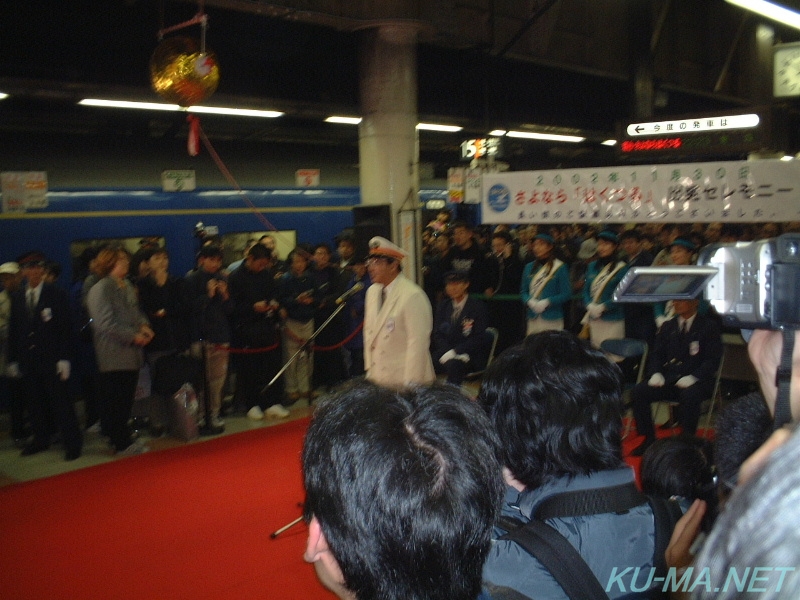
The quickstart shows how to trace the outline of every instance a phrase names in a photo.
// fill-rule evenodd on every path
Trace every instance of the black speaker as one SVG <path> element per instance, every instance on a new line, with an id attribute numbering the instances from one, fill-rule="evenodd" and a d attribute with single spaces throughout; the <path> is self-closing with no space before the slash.
<path id="1" fill-rule="evenodd" d="M 352 207 L 354 226 L 355 254 L 359 257 L 364 257 L 368 255 L 369 251 L 368 243 L 371 238 L 375 236 L 381 236 L 391 240 L 391 205 L 361 205 Z"/>

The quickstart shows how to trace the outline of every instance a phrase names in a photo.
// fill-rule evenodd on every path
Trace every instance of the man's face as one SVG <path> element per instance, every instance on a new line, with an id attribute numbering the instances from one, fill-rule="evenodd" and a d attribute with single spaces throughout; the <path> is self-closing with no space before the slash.
<path id="1" fill-rule="evenodd" d="M 696 313 L 699 305 L 699 300 L 695 299 L 691 300 L 673 300 L 673 307 L 677 315 L 685 319 L 689 318 Z"/>
<path id="2" fill-rule="evenodd" d="M 381 257 L 372 257 L 367 260 L 367 268 L 372 282 L 387 285 L 392 282 L 397 275 L 398 271 L 398 267 L 394 260 Z"/>
<path id="3" fill-rule="evenodd" d="M 636 255 L 639 251 L 641 246 L 640 242 L 633 238 L 626 238 L 621 241 L 621 245 L 623 250 L 628 257 L 632 257 Z"/>
<path id="4" fill-rule="evenodd" d="M 43 280 L 45 270 L 43 265 L 39 263 L 28 263 L 22 267 L 22 272 L 23 278 L 25 278 L 29 287 L 34 288 L 38 286 Z"/>
<path id="5" fill-rule="evenodd" d="M 211 274 L 215 274 L 221 269 L 222 263 L 222 257 L 218 256 L 209 256 L 207 257 L 201 257 L 200 262 L 200 268 L 207 273 Z"/>
<path id="6" fill-rule="evenodd" d="M 540 239 L 536 238 L 532 243 L 533 253 L 536 259 L 541 260 L 547 259 L 552 251 L 553 246 L 545 240 Z"/>
<path id="7" fill-rule="evenodd" d="M 472 233 L 469 229 L 462 227 L 456 227 L 453 233 L 453 237 L 455 244 L 459 247 L 463 249 L 468 247 L 471 243 L 472 239 Z"/>
<path id="8" fill-rule="evenodd" d="M 459 302 L 466 296 L 469 285 L 469 281 L 459 280 L 447 280 L 445 286 L 445 291 L 448 297 L 452 300 Z"/>
<path id="9" fill-rule="evenodd" d="M 258 273 L 263 271 L 267 269 L 270 265 L 270 260 L 267 258 L 257 258 L 252 255 L 248 255 L 245 261 L 246 266 L 251 272 Z"/>
<path id="10" fill-rule="evenodd" d="M 327 267 L 330 261 L 330 254 L 327 249 L 320 247 L 315 250 L 314 255 L 314 262 L 317 269 L 321 269 Z"/>
<path id="11" fill-rule="evenodd" d="M 346 261 L 350 260 L 354 254 L 354 246 L 348 241 L 340 241 L 337 248 L 339 256 Z"/>
<path id="12" fill-rule="evenodd" d="M 491 244 L 493 253 L 497 256 L 504 256 L 507 245 L 506 241 L 501 238 L 497 237 L 493 238 Z"/>

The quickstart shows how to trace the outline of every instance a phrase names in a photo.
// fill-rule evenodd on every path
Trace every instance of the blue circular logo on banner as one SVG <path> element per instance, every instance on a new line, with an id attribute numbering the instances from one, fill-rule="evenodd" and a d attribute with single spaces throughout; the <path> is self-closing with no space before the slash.
<path id="1" fill-rule="evenodd" d="M 510 206 L 510 191 L 505 185 L 499 184 L 495 184 L 488 190 L 488 205 L 496 212 L 503 212 Z"/>

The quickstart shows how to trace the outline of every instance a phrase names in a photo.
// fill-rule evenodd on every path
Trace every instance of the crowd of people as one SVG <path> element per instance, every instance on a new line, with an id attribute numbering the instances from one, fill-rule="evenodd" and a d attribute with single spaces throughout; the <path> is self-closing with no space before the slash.
<path id="1" fill-rule="evenodd" d="M 339 261 L 333 262 L 333 250 L 326 244 L 296 246 L 284 262 L 278 256 L 273 235 L 248 242 L 242 259 L 225 266 L 220 239 L 202 239 L 194 268 L 184 275 L 170 272 L 168 249 L 147 238 L 133 254 L 117 243 L 89 247 L 78 259 L 73 283 L 68 290 L 57 281 L 59 273 L 39 251 L 29 251 L 1 265 L 0 318 L 3 404 L 9 408 L 13 438 L 25 457 L 49 448 L 54 439 L 62 439 L 67 461 L 81 456 L 83 436 L 73 402 L 78 396 L 84 400 L 86 429 L 103 433 L 116 453 L 135 454 L 148 450 L 135 436 L 129 423 L 133 413 L 143 411 L 153 433 L 160 434 L 170 426 L 170 404 L 163 392 L 173 380 L 194 383 L 200 400 L 196 417 L 200 433 L 211 435 L 224 432 L 224 414 L 238 412 L 252 419 L 288 417 L 290 406 L 300 400 L 311 401 L 343 381 L 364 374 L 361 334 L 366 289 L 370 284 L 364 257 L 355 257 L 352 233 L 345 231 L 337 238 Z M 363 291 L 338 310 L 337 297 L 360 281 Z M 143 384 L 150 389 L 145 398 L 140 398 Z M 135 401 L 145 406 L 134 410 Z"/>
<path id="2" fill-rule="evenodd" d="M 610 290 L 631 265 L 689 264 L 704 243 L 748 238 L 734 226 L 707 226 L 708 241 L 690 227 L 662 225 L 652 247 L 648 228 L 533 227 L 477 229 L 443 215 L 427 228 L 424 289 L 403 275 L 404 250 L 381 236 L 370 239 L 368 256 L 357 256 L 350 231 L 337 236 L 337 258 L 328 244 L 298 245 L 281 261 L 270 236 L 248 243 L 241 261 L 224 266 L 222 247 L 213 239 L 202 242 L 194 269 L 182 276 L 170 273 L 167 249 L 147 243 L 134 256 L 116 244 L 93 249 L 70 291 L 60 287 L 41 252 L 29 251 L 0 266 L 0 316 L 6 325 L 3 379 L 11 410 L 12 434 L 26 456 L 45 450 L 59 435 L 68 461 L 81 456 L 83 432 L 72 403 L 78 385 L 86 403 L 86 427 L 97 427 L 119 454 L 136 454 L 147 449 L 133 437 L 129 422 L 140 372 L 148 364 L 155 380 L 180 358 L 193 357 L 203 375 L 198 425 L 209 435 L 223 432 L 225 411 L 238 410 L 253 419 L 286 417 L 293 402 L 319 400 L 302 454 L 309 534 L 304 556 L 325 586 L 344 599 L 656 598 L 679 588 L 705 598 L 727 587 L 731 569 L 736 570 L 736 588 L 759 583 L 766 599 L 798 594 L 796 524 L 772 511 L 772 503 L 791 514 L 800 488 L 796 477 L 787 477 L 800 446 L 793 425 L 769 437 L 780 396 L 777 380 L 787 376 L 792 424 L 800 413 L 800 344 L 795 344 L 789 371 L 780 348 L 790 337 L 768 329 L 754 332 L 747 346 L 762 389 L 723 408 L 714 446 L 691 436 L 721 357 L 720 327 L 711 307 L 697 300 L 676 301 L 629 310 L 611 301 Z M 617 359 L 600 349 L 603 340 L 628 336 L 644 340 L 652 347 L 645 377 L 631 392 L 636 427 L 645 440 L 632 453 L 643 456 L 641 492 L 622 454 L 623 370 Z M 672 398 L 685 435 L 657 441 L 649 403 Z M 477 398 L 468 398 L 457 386 L 472 370 L 484 371 Z M 487 330 L 495 326 L 504 345 L 490 363 Z M 766 223 L 753 237 L 782 233 Z M 164 412 L 151 411 L 154 426 L 165 426 Z M 772 574 L 748 580 L 751 566 Z M 435 384 L 437 372 L 453 385 Z M 703 579 L 683 578 L 693 568 Z M 227 407 L 227 384 L 236 381 Z"/>

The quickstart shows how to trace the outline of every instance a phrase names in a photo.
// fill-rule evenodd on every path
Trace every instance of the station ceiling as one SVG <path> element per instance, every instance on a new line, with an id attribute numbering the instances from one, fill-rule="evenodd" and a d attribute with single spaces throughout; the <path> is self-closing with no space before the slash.
<path id="1" fill-rule="evenodd" d="M 204 129 L 211 138 L 269 143 L 358 144 L 357 128 L 321 123 L 329 114 L 359 114 L 359 54 L 365 32 L 395 18 L 418 24 L 418 120 L 464 125 L 461 134 L 420 133 L 421 153 L 455 154 L 462 139 L 486 135 L 491 129 L 547 128 L 581 131 L 591 140 L 580 147 L 516 141 L 507 154 L 513 168 L 533 168 L 546 163 L 612 163 L 615 151 L 599 145 L 600 140 L 615 136 L 619 124 L 630 121 L 771 104 L 771 58 L 763 48 L 800 39 L 800 32 L 765 22 L 721 0 L 290 0 L 279 2 L 253 0 L 98 0 L 44 1 L 8 3 L 0 16 L 0 91 L 11 95 L 0 103 L 0 133 L 49 132 L 70 135 L 187 136 L 183 115 L 124 112 L 76 106 L 83 97 L 109 97 L 160 101 L 150 87 L 148 63 L 158 41 L 158 30 L 186 21 L 202 9 L 208 17 L 207 46 L 217 54 L 221 73 L 219 88 L 207 103 L 286 111 L 285 117 L 269 120 L 203 116 Z M 800 9 L 800 0 L 783 1 L 784 5 Z M 199 35 L 199 27 L 178 33 Z"/>

